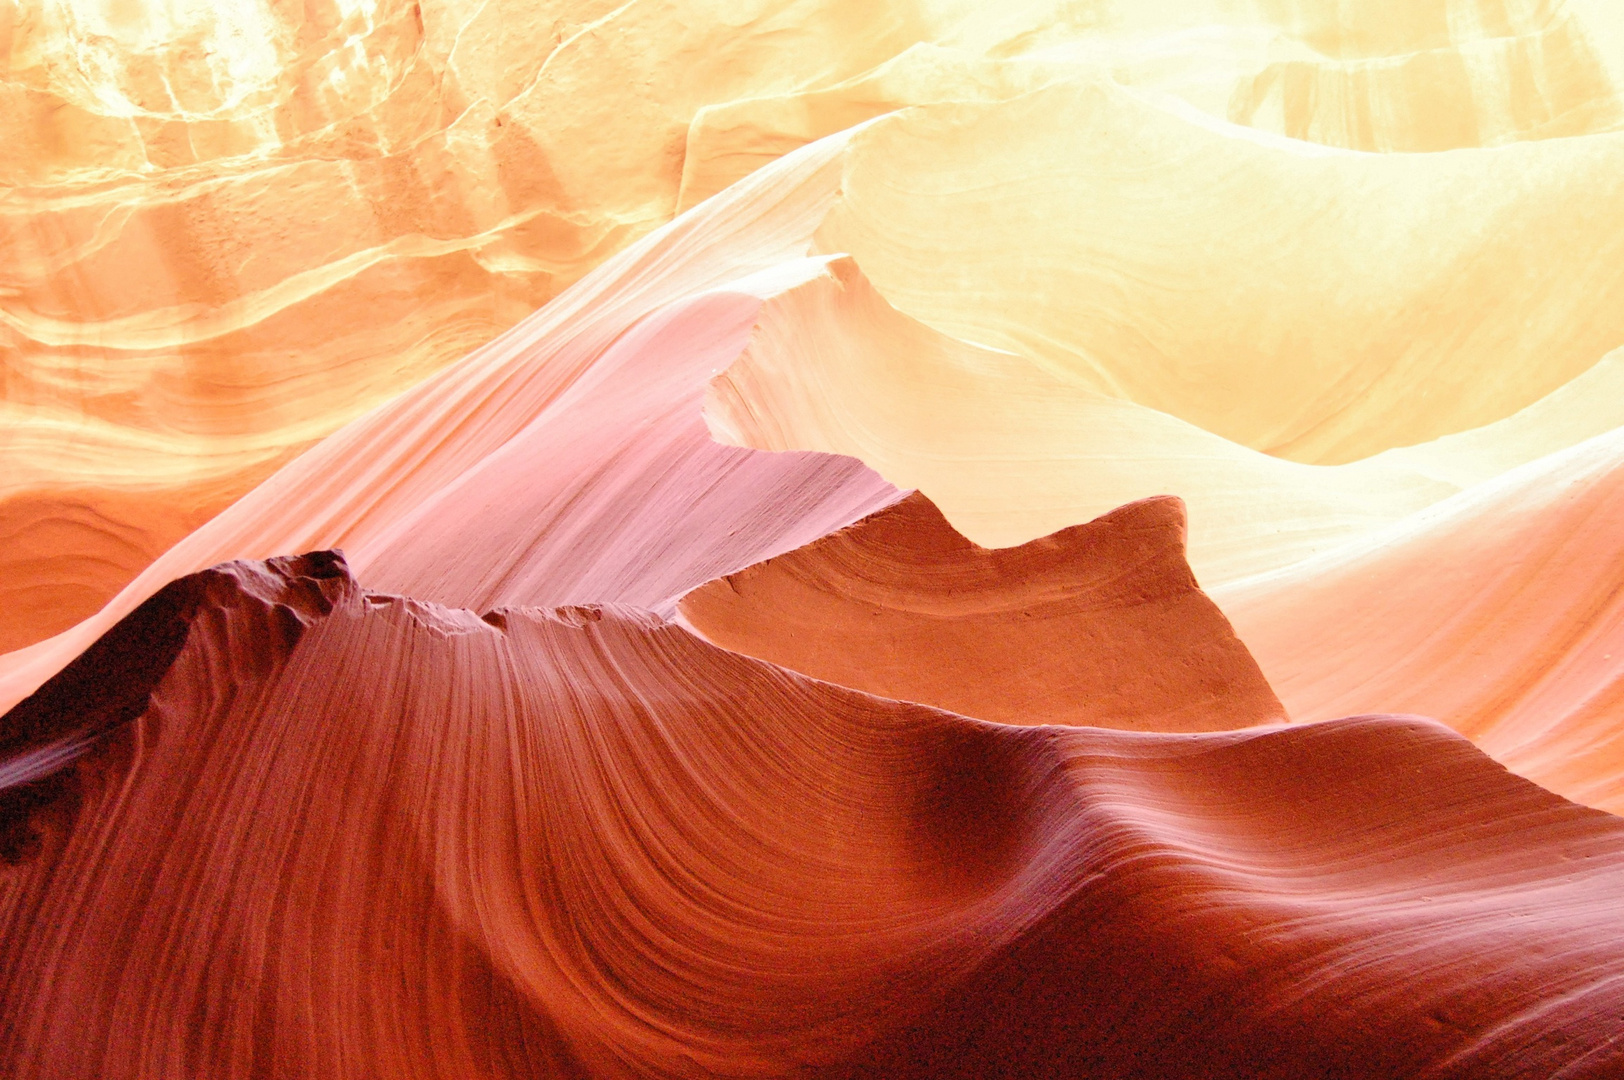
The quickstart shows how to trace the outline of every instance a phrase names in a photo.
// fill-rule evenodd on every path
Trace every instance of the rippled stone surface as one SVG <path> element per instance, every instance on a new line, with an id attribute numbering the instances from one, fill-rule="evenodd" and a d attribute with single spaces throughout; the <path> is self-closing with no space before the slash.
<path id="1" fill-rule="evenodd" d="M 649 613 L 610 605 L 469 612 L 361 589 L 334 553 L 224 566 L 172 583 L 97 645 L 123 657 L 118 708 L 87 724 L 78 706 L 105 668 L 71 668 L 8 716 L 10 761 L 57 759 L 49 779 L 6 789 L 0 904 L 8 1027 L 0 1055 L 11 1075 L 309 1075 L 1344 1076 L 1607 1075 L 1616 1068 L 1624 824 L 1516 779 L 1438 723 L 1388 716 L 1187 735 L 993 724 L 847 689 L 720 649 Z"/>
<path id="2" fill-rule="evenodd" d="M 915 3 L 795 2 L 29 2 L 0 13 L 0 359 L 0 1074 L 22 1077 L 1556 1077 L 1618 1074 L 1624 829 L 1620 467 L 1624 460 L 1624 21 L 1602 0 Z"/>

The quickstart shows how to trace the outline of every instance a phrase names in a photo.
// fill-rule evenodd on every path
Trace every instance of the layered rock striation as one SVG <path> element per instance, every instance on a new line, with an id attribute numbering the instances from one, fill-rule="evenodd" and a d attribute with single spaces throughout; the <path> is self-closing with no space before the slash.
<path id="1" fill-rule="evenodd" d="M 1608 1076 L 1615 1068 L 1621 967 L 1613 898 L 1624 875 L 1624 825 L 1517 779 L 1438 723 L 1376 716 L 1247 731 L 1171 734 L 995 724 L 847 689 L 715 647 L 650 613 L 612 605 L 469 612 L 362 589 L 332 552 L 227 565 L 175 582 L 100 640 L 102 714 L 84 717 L 86 670 L 67 669 L 6 717 L 8 763 L 34 762 L 27 786 L 6 788 L 0 1058 L 11 1076 L 653 1075 Z"/>

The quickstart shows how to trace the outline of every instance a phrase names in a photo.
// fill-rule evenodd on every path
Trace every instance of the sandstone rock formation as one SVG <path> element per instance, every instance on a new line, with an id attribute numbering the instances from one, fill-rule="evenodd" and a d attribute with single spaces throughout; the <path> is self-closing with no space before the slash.
<path id="1" fill-rule="evenodd" d="M 1624 22 L 1605 0 L 669 2 L 25 0 L 0 16 L 0 816 L 0 1074 L 33 1080 L 201 1077 L 1610 1077 L 1624 1069 L 1624 690 Z"/>
<path id="2" fill-rule="evenodd" d="M 1612 1074 L 1624 979 L 1616 896 L 1624 881 L 1624 823 L 1516 779 L 1440 724 L 1395 716 L 1180 735 L 992 724 L 846 689 L 716 648 L 649 613 L 608 605 L 470 612 L 361 589 L 335 553 L 226 565 L 170 584 L 8 717 L 0 951 L 8 1075 L 457 1076 L 647 1075 L 1367 1077 Z"/>

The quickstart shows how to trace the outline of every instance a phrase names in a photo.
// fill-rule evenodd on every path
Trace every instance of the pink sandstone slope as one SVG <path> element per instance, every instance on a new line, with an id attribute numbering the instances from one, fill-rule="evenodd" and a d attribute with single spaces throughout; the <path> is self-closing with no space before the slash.
<path id="1" fill-rule="evenodd" d="M 91 614 L 150 561 L 298 452 L 500 334 L 614 253 L 672 218 L 688 158 L 684 131 L 699 109 L 736 99 L 834 84 L 874 68 L 927 36 L 951 32 L 954 16 L 910 21 L 882 7 L 836 0 L 788 0 L 741 13 L 728 4 L 464 3 L 459 0 L 311 0 L 307 3 L 25 0 L 0 14 L 0 344 L 7 365 L 0 407 L 0 536 L 30 531 L 39 541 L 20 553 L 0 547 L 0 651 L 30 644 Z"/>
<path id="2" fill-rule="evenodd" d="M 721 650 L 645 612 L 598 606 L 468 612 L 361 589 L 333 553 L 228 565 L 171 584 L 7 717 L 6 846 L 0 877 L 0 1059 L 8 1076 L 655 1076 L 1604 1077 L 1617 1071 L 1624 962 L 1615 898 L 1624 884 L 1624 824 L 1516 779 L 1450 731 L 1428 721 L 1380 716 L 1242 732 L 1170 735 L 992 724 L 848 690 Z"/>
<path id="3" fill-rule="evenodd" d="M 168 580 L 229 559 L 341 544 L 380 586 L 434 601 L 478 608 L 507 603 L 625 602 L 660 610 L 703 581 L 815 539 L 901 497 L 901 493 L 855 460 L 814 453 L 769 453 L 718 444 L 710 438 L 701 409 L 708 380 L 743 350 L 764 299 L 821 273 L 826 260 L 801 257 L 833 193 L 838 138 L 794 155 L 614 258 L 519 328 L 317 445 L 165 554 L 97 615 L 58 637 L 0 659 L 0 701 L 17 701 Z"/>

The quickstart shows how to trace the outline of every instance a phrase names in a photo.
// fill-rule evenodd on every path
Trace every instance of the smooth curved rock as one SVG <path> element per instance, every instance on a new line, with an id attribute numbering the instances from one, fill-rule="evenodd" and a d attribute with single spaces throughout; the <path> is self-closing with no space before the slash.
<path id="1" fill-rule="evenodd" d="M 927 498 L 916 495 L 812 544 L 727 576 L 688 593 L 678 605 L 684 622 L 718 645 L 838 684 L 1008 724 L 1067 724 L 1154 731 L 1224 730 L 1286 720 L 1284 709 L 1224 617 L 1200 590 L 1183 557 L 1184 511 L 1178 500 L 1168 497 L 1131 504 L 1089 523 L 1011 549 L 983 549 L 956 533 Z"/>
<path id="2" fill-rule="evenodd" d="M 806 543 L 901 498 L 902 493 L 855 460 L 817 453 L 771 454 L 712 441 L 701 410 L 708 380 L 742 352 L 764 300 L 822 273 L 827 260 L 803 256 L 810 235 L 836 193 L 839 137 L 792 155 L 621 253 L 512 332 L 313 447 L 155 561 L 103 609 L 64 634 L 0 658 L 0 702 L 19 700 L 167 581 L 225 560 L 326 546 L 344 546 L 360 569 L 390 589 L 457 606 L 622 602 L 662 610 L 702 582 Z"/>
<path id="3" fill-rule="evenodd" d="M 1025 0 L 992 7 L 940 0 L 896 4 L 825 0 L 685 0 L 677 4 L 488 0 L 313 0 L 302 4 L 24 0 L 0 14 L 0 332 L 7 376 L 0 404 L 0 536 L 41 529 L 54 537 L 52 559 L 0 562 L 12 590 L 0 610 L 0 652 L 53 635 L 88 615 L 157 555 L 305 448 L 488 341 L 672 216 L 800 146 L 890 112 L 953 103 L 995 105 L 1042 89 L 1107 79 L 1190 127 L 1285 144 L 1410 151 L 1551 142 L 1524 155 L 1535 171 L 1565 156 L 1558 136 L 1601 136 L 1620 125 L 1624 35 L 1605 0 L 1500 0 L 1220 5 Z M 1289 416 L 1223 433 L 1303 459 L 1342 459 L 1368 448 L 1365 435 L 1298 435 Z M 1129 395 L 1207 423 L 1198 403 L 1169 403 L 1169 388 L 1138 386 Z M 1048 168 L 1043 141 L 1018 153 L 1025 174 Z M 1497 407 L 1465 400 L 1466 421 L 1481 422 Z"/>
<path id="4" fill-rule="evenodd" d="M 1615 430 L 1486 482 L 1391 528 L 1285 570 L 1217 587 L 1215 595 L 1296 719 L 1308 720 L 1346 714 L 1370 702 L 1436 717 L 1467 736 L 1508 767 L 1569 798 L 1614 812 L 1624 809 L 1624 434 Z"/>
<path id="5" fill-rule="evenodd" d="M 72 795 L 36 801 L 25 823 L 37 837 L 0 870 L 1 1061 L 11 1076 L 485 1075 L 1168 1076 L 1598 1076 L 1616 1071 L 1624 969 L 1615 899 L 1624 882 L 1624 824 L 1516 779 L 1442 726 L 1390 716 L 1192 736 L 998 725 L 853 692 L 723 651 L 647 614 L 603 606 L 474 614 L 359 589 L 332 555 L 318 554 L 183 578 L 108 636 L 115 650 L 157 618 L 186 627 L 181 649 L 139 652 L 112 691 L 146 702 L 99 725 L 95 746 L 70 762 Z M 6 764 L 77 722 L 62 715 L 68 672 L 30 701 L 35 737 L 9 743 Z"/>
<path id="6" fill-rule="evenodd" d="M 1624 651 L 1618 478 L 1624 465 L 1624 26 L 1609 0 L 873 1 L 863 0 L 313 0 L 300 4 L 27 0 L 0 12 L 0 1074 L 33 1080 L 307 1077 L 1581 1078 L 1624 1072 L 1624 822 Z"/>
<path id="7" fill-rule="evenodd" d="M 1617 180 L 1624 157 L 1624 131 L 1437 154 L 1365 154 L 1263 136 L 1106 81 L 1078 79 L 1006 101 L 935 104 L 885 117 L 853 138 L 838 203 L 818 233 L 819 250 L 851 254 L 883 295 L 901 311 L 955 337 L 1020 353 L 1063 382 L 1158 409 L 1242 445 L 1305 463 L 1338 464 L 1500 420 L 1573 379 L 1624 340 L 1624 195 Z"/>

